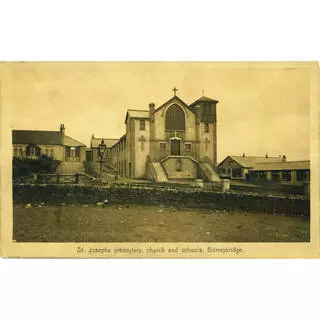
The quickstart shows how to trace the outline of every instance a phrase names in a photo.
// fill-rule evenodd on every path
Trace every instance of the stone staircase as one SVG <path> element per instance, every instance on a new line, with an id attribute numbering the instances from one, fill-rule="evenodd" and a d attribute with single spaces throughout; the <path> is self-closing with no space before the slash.
<path id="1" fill-rule="evenodd" d="M 154 178 L 156 182 L 167 182 L 168 180 L 166 175 L 161 164 L 162 163 L 156 162 L 152 162 L 151 165 L 153 169 L 154 170 L 152 170 L 154 174 Z"/>
<path id="2" fill-rule="evenodd" d="M 218 174 L 208 162 L 199 162 L 199 166 L 201 170 L 203 175 L 204 175 L 204 180 L 212 182 L 220 182 L 221 180 Z"/>
<path id="3" fill-rule="evenodd" d="M 83 163 L 81 162 L 61 162 L 57 169 L 57 172 L 61 174 L 68 174 L 85 173 L 85 169 Z"/>

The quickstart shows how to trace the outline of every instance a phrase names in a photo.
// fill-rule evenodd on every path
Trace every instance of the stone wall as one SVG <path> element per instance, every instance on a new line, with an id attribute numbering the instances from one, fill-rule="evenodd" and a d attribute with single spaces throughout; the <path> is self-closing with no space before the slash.
<path id="1" fill-rule="evenodd" d="M 249 212 L 265 212 L 275 214 L 298 215 L 310 216 L 310 200 L 302 197 L 289 197 L 258 195 L 242 193 L 238 194 L 196 190 L 182 190 L 166 188 L 136 187 L 126 187 L 114 185 L 113 186 L 95 187 L 76 185 L 67 186 L 61 185 L 42 186 L 30 185 L 16 185 L 13 190 L 13 199 L 15 203 L 39 203 L 44 202 L 48 204 L 58 204 L 63 203 L 70 204 L 74 203 L 83 204 L 93 204 L 106 199 L 112 204 L 134 204 L 155 205 L 164 204 L 179 207 L 237 210 L 241 210 Z"/>

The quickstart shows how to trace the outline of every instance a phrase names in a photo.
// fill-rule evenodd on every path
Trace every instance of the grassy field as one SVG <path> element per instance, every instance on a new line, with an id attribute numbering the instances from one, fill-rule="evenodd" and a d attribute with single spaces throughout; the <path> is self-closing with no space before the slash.
<path id="1" fill-rule="evenodd" d="M 186 209 L 180 210 L 173 207 L 161 206 L 108 206 L 104 207 L 90 206 L 48 206 L 27 208 L 23 205 L 14 205 L 14 223 L 13 238 L 18 242 L 163 242 L 308 242 L 310 237 L 310 222 L 309 218 L 267 214 L 263 213 L 254 213 L 219 211 L 200 209 Z"/>

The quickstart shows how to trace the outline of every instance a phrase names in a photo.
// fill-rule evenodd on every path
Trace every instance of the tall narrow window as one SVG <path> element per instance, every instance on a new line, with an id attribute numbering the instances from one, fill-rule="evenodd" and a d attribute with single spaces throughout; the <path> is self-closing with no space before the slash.
<path id="1" fill-rule="evenodd" d="M 209 124 L 208 123 L 204 123 L 204 133 L 209 133 Z"/>
<path id="2" fill-rule="evenodd" d="M 170 106 L 166 113 L 165 119 L 166 121 L 165 127 L 166 125 L 166 130 L 185 130 L 185 116 L 184 112 L 181 107 L 180 107 L 177 105 L 174 105 Z"/>
<path id="3" fill-rule="evenodd" d="M 145 120 L 140 120 L 140 130 L 145 130 Z"/>

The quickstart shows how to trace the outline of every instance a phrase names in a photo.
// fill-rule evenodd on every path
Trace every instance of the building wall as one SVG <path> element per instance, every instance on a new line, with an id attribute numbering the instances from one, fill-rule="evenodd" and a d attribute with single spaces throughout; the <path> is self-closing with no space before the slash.
<path id="1" fill-rule="evenodd" d="M 41 148 L 40 149 L 40 156 L 45 155 L 51 156 L 52 157 L 56 160 L 62 161 L 66 161 L 65 152 L 65 146 L 57 145 L 36 145 Z M 26 149 L 29 144 L 14 144 L 13 147 L 13 156 L 24 157 L 26 157 Z M 86 160 L 86 147 L 84 146 L 85 147 L 80 147 L 80 154 L 79 161 L 82 161 L 81 162 Z M 15 154 L 15 150 L 17 150 L 16 156 Z"/>
<path id="2" fill-rule="evenodd" d="M 176 136 L 181 139 L 180 142 L 180 155 L 196 157 L 196 143 L 195 120 L 195 115 L 188 109 L 181 104 L 176 102 L 174 102 L 166 106 L 162 109 L 154 113 L 154 142 L 152 143 L 153 149 L 153 156 L 155 161 L 159 161 L 165 157 L 171 155 L 171 139 L 174 135 L 174 132 L 170 131 L 166 131 L 166 126 L 165 119 L 167 110 L 173 105 L 175 104 L 180 106 L 184 112 L 185 116 L 185 131 L 177 131 Z M 166 144 L 166 150 L 161 150 L 160 146 L 161 142 Z M 192 145 L 190 151 L 186 150 L 185 143 Z"/>
<path id="3" fill-rule="evenodd" d="M 64 147 L 60 145 L 36 145 L 40 147 L 40 156 L 42 155 L 46 155 L 51 156 L 55 159 L 57 160 L 64 161 L 65 156 L 64 151 Z M 14 144 L 13 147 L 13 156 L 22 157 L 26 157 L 26 149 L 29 144 Z M 17 150 L 17 152 L 15 155 L 15 150 Z"/>
<path id="4" fill-rule="evenodd" d="M 304 170 L 273 170 L 259 171 L 249 170 L 249 179 L 252 181 L 262 180 L 268 182 L 277 182 L 283 184 L 293 184 L 297 185 L 302 184 L 309 182 L 310 182 L 310 172 L 309 168 Z"/>
<path id="5" fill-rule="evenodd" d="M 228 176 L 232 179 L 245 179 L 248 172 L 248 169 L 241 166 L 235 161 L 231 159 L 228 159 L 218 166 L 218 170 L 219 174 Z M 239 173 L 240 171 L 240 176 L 236 173 Z"/>
<path id="6" fill-rule="evenodd" d="M 145 129 L 140 131 L 140 120 L 144 120 L 142 119 L 134 119 L 132 123 L 134 132 L 134 137 L 133 137 L 135 149 L 134 147 L 134 159 L 135 157 L 134 166 L 134 178 L 146 178 L 146 172 L 147 158 L 150 153 L 150 119 L 144 119 L 145 122 Z"/>

